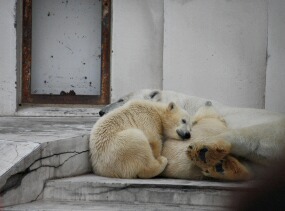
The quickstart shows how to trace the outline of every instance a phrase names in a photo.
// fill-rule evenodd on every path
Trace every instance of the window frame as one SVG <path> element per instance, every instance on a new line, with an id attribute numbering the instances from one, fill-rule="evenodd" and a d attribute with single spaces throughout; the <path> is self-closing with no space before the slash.
<path id="1" fill-rule="evenodd" d="M 100 95 L 72 95 L 64 94 L 66 95 L 33 94 L 31 92 L 31 80 L 32 72 L 31 68 L 32 60 L 32 0 L 23 0 L 23 25 L 22 48 L 22 78 L 21 103 L 34 104 L 83 104 L 104 105 L 110 103 L 110 59 L 111 25 L 111 0 L 102 0 L 102 7 L 101 30 L 102 28 L 101 37 L 101 80 Z"/>

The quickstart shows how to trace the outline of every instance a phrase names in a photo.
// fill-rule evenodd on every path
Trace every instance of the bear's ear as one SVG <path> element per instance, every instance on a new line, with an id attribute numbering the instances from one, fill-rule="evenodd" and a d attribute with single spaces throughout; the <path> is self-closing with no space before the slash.
<path id="1" fill-rule="evenodd" d="M 170 102 L 168 106 L 168 110 L 170 111 L 174 110 L 176 106 L 174 102 Z"/>
<path id="2" fill-rule="evenodd" d="M 161 94 L 159 90 L 155 90 L 153 91 L 149 94 L 149 98 L 153 101 L 157 102 L 161 101 Z"/>

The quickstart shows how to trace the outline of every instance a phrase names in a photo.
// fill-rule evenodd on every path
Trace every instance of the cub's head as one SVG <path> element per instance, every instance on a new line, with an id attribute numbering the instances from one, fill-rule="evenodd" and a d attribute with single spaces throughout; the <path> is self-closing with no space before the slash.
<path id="1" fill-rule="evenodd" d="M 184 110 L 171 101 L 166 108 L 165 114 L 162 119 L 163 119 L 164 134 L 165 138 L 169 138 L 179 140 L 185 140 L 190 138 L 191 137 L 190 130 L 191 126 L 191 122 L 189 114 Z"/>

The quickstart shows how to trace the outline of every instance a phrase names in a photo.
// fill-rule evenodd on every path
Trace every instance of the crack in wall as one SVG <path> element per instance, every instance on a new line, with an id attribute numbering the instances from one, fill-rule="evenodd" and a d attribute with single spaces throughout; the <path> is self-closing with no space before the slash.
<path id="1" fill-rule="evenodd" d="M 40 192 L 35 198 L 36 199 L 29 201 L 32 202 L 37 201 L 39 199 L 43 192 L 45 187 L 45 185 L 43 185 Z M 45 181 L 44 182 L 45 184 Z"/>
<path id="2" fill-rule="evenodd" d="M 90 150 L 85 150 L 87 151 L 83 151 L 79 153 L 80 152 L 71 152 L 59 154 L 56 155 L 55 153 L 55 156 L 59 156 L 63 154 L 75 153 L 77 153 L 69 157 L 60 164 L 58 165 L 47 165 L 43 164 L 37 168 L 34 169 L 29 172 L 32 172 L 38 170 L 40 168 L 45 167 L 58 168 L 62 166 L 70 159 L 78 155 L 89 151 Z M 54 156 L 50 156 L 40 159 L 38 159 L 38 161 L 41 160 L 53 157 Z"/>
<path id="3" fill-rule="evenodd" d="M 8 192 L 9 191 L 17 188 L 20 187 L 25 176 L 41 168 L 58 168 L 62 166 L 69 160 L 74 157 L 83 153 L 86 153 L 90 150 L 83 150 L 85 151 L 77 152 L 78 151 L 66 152 L 58 153 L 48 156 L 42 157 L 38 159 L 37 159 L 28 167 L 25 170 L 12 175 L 8 178 L 6 182 L 0 189 L 0 196 L 2 196 Z M 71 154 L 69 153 L 74 153 L 76 154 L 72 155 L 66 159 L 61 163 L 58 165 L 42 165 L 42 163 L 40 162 L 40 166 L 34 169 L 30 169 L 36 162 L 44 160 L 45 159 L 66 154 Z M 40 193 L 39 195 L 36 197 L 39 197 Z"/>
<path id="4" fill-rule="evenodd" d="M 17 144 L 16 146 L 15 144 L 15 150 L 17 155 L 16 156 L 14 160 L 18 157 L 19 157 L 18 148 Z"/>
<path id="5" fill-rule="evenodd" d="M 7 192 L 10 190 L 20 186 L 23 178 L 29 173 L 28 167 L 25 171 L 19 172 L 15 174 L 10 176 L 7 180 L 5 184 L 0 188 L 0 196 L 2 196 Z"/>
<path id="6" fill-rule="evenodd" d="M 45 156 L 35 160 L 28 168 L 30 168 L 37 162 L 45 159 L 55 157 L 53 156 L 58 156 L 66 154 L 76 153 L 76 155 L 87 152 L 90 150 L 85 150 L 81 152 L 74 151 L 66 152 L 59 153 L 55 153 L 51 155 Z"/>

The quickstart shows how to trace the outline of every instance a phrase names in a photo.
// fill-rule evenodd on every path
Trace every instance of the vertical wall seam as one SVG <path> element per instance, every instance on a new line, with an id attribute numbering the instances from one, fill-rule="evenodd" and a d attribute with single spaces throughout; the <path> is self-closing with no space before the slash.
<path id="1" fill-rule="evenodd" d="M 265 80 L 264 89 L 263 102 L 263 106 L 265 110 L 266 107 L 266 98 L 267 82 L 267 76 L 268 64 L 268 60 L 270 56 L 268 51 L 269 45 L 269 1 L 271 0 L 267 0 L 267 9 L 266 7 L 267 13 L 267 23 L 266 40 L 266 50 L 265 67 Z"/>
<path id="2" fill-rule="evenodd" d="M 20 102 L 21 102 L 21 94 L 22 80 L 21 82 L 22 75 L 22 71 L 21 67 L 22 61 L 22 18 L 23 4 L 22 0 L 18 0 L 16 1 L 15 10 L 15 18 L 16 28 L 15 26 L 16 34 L 16 82 L 17 80 L 16 89 L 16 112 L 18 111 Z"/>
<path id="3" fill-rule="evenodd" d="M 162 53 L 161 51 L 162 55 L 161 60 L 162 63 L 161 68 L 162 66 L 161 75 L 161 88 L 163 91 L 164 87 L 164 50 L 165 42 L 164 38 L 165 28 L 165 2 L 164 0 L 162 1 L 163 13 L 163 21 L 162 25 L 163 23 L 162 30 Z"/>

